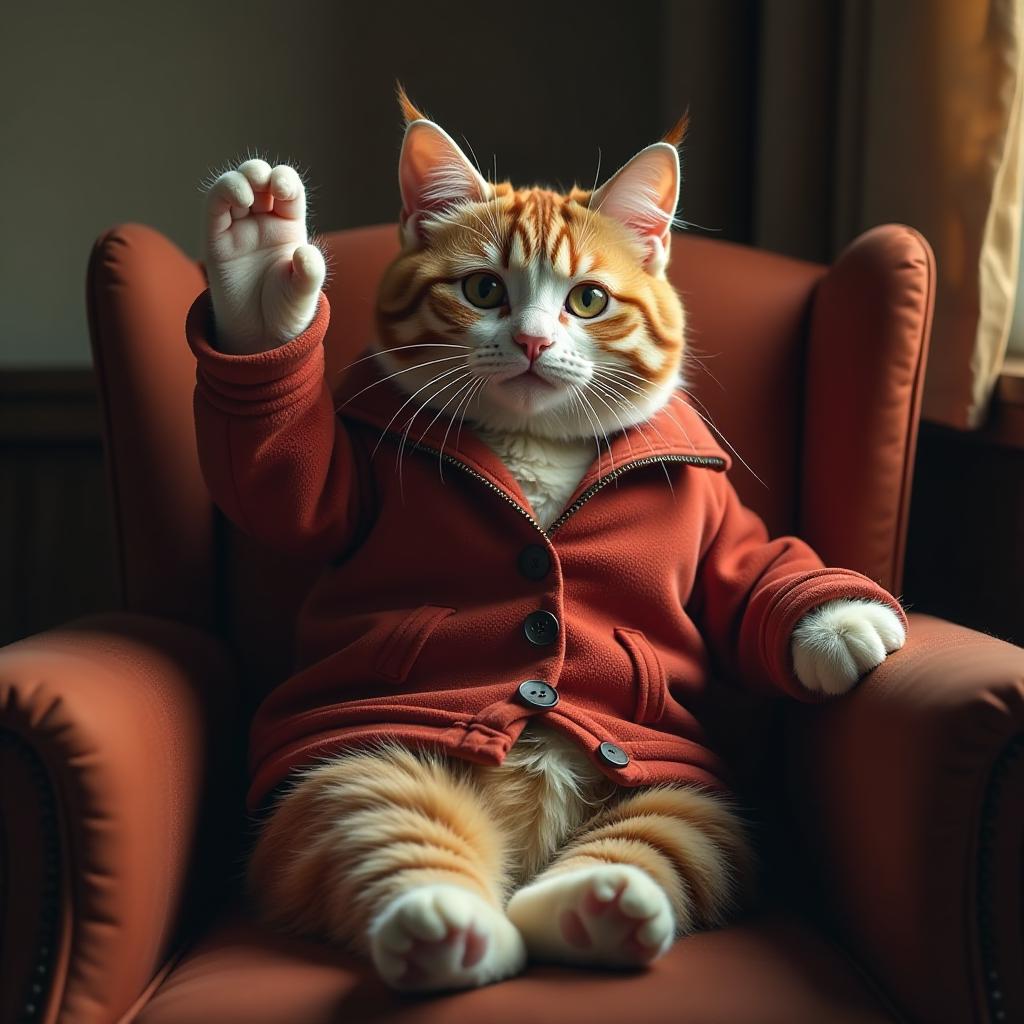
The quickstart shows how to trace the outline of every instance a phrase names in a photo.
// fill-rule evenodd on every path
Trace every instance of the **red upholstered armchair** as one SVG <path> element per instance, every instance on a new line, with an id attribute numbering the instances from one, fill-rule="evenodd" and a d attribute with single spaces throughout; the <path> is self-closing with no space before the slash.
<path id="1" fill-rule="evenodd" d="M 977 633 L 912 613 L 910 642 L 847 698 L 820 706 L 777 706 L 785 737 L 761 772 L 778 800 L 768 814 L 790 871 L 771 873 L 759 908 L 729 928 L 684 939 L 648 972 L 618 974 L 538 968 L 496 987 L 427 999 L 393 996 L 361 963 L 330 949 L 281 937 L 254 923 L 236 892 L 248 827 L 241 812 L 242 743 L 248 714 L 263 691 L 288 670 L 290 618 L 310 573 L 234 534 L 213 509 L 199 473 L 190 408 L 195 366 L 182 336 L 186 309 L 204 285 L 200 268 L 155 231 L 131 224 L 109 231 L 96 245 L 88 273 L 89 314 L 106 426 L 124 608 L 28 639 L 0 651 L 0 767 L 2 814 L 0 1017 L 4 1021 L 293 1024 L 374 1021 L 730 1022 L 1024 1021 L 1020 860 L 1024 818 L 1024 651 Z M 707 362 L 692 383 L 723 432 L 767 486 L 739 467 L 735 485 L 775 532 L 796 530 L 830 563 L 858 569 L 899 593 L 913 453 L 933 293 L 934 265 L 926 242 L 908 228 L 890 226 L 867 233 L 828 269 L 701 238 L 677 237 L 671 272 L 689 307 L 693 344 Z M 370 337 L 376 278 L 397 245 L 393 227 L 334 233 L 328 367 L 336 376 Z"/>

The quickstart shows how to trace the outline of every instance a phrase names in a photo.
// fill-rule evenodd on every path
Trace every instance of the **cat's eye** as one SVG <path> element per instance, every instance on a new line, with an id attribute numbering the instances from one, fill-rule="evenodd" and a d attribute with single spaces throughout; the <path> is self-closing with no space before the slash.
<path id="1" fill-rule="evenodd" d="M 604 311 L 607 307 L 609 299 L 607 292 L 598 285 L 591 283 L 582 283 L 574 287 L 568 294 L 565 305 L 568 311 L 578 317 L 587 319 L 595 317 Z"/>
<path id="2" fill-rule="evenodd" d="M 462 284 L 463 293 L 468 301 L 474 306 L 484 309 L 493 309 L 503 304 L 506 298 L 506 290 L 502 281 L 495 275 L 484 272 L 476 272 L 463 279 Z"/>

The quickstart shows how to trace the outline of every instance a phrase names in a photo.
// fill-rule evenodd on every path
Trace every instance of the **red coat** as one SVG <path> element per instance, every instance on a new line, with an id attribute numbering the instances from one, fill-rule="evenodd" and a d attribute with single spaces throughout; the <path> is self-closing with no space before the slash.
<path id="1" fill-rule="evenodd" d="M 826 569 L 808 546 L 791 536 L 769 541 L 761 519 L 741 505 L 726 475 L 730 460 L 695 412 L 675 401 L 642 434 L 633 428 L 613 439 L 611 453 L 590 467 L 563 513 L 546 532 L 534 521 L 516 481 L 494 453 L 468 430 L 450 431 L 439 459 L 446 421 L 421 413 L 409 433 L 410 448 L 426 430 L 420 450 L 407 452 L 396 474 L 397 439 L 412 403 L 392 423 L 374 458 L 372 451 L 405 397 L 385 382 L 336 409 L 325 381 L 322 344 L 330 313 L 325 296 L 308 331 L 281 348 L 249 357 L 219 354 L 206 342 L 213 321 L 207 292 L 190 309 L 186 333 L 198 360 L 195 408 L 201 465 L 215 501 L 240 528 L 264 542 L 323 562 L 326 567 L 298 616 L 297 674 L 271 692 L 253 720 L 250 803 L 254 807 L 294 768 L 382 735 L 441 746 L 456 756 L 487 764 L 500 763 L 530 717 L 540 715 L 581 744 L 608 776 L 627 786 L 684 781 L 723 789 L 724 770 L 695 715 L 716 673 L 753 688 L 812 700 L 792 673 L 790 643 L 793 626 L 809 609 L 838 596 L 884 600 L 902 617 L 900 605 L 873 581 L 850 570 Z M 357 366 L 341 399 L 384 375 L 373 359 Z"/>

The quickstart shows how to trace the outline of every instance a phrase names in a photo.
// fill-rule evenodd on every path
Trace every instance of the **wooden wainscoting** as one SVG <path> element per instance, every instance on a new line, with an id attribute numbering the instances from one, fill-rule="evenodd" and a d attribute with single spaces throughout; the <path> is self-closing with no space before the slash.
<path id="1" fill-rule="evenodd" d="M 0 371 L 0 643 L 5 643 L 87 613 L 114 608 L 118 604 L 113 572 L 112 539 L 106 491 L 100 416 L 92 370 L 54 371 Z"/>
<path id="2" fill-rule="evenodd" d="M 986 429 L 968 433 L 923 423 L 918 446 L 907 545 L 904 599 L 911 610 L 926 611 L 1024 646 L 1024 417 L 1006 401 L 995 404 L 991 421 Z"/>

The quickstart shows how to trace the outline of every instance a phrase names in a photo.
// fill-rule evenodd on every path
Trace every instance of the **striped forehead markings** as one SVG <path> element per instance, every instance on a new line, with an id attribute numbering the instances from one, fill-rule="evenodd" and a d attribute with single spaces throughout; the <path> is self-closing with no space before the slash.
<path id="1" fill-rule="evenodd" d="M 562 246 L 566 247 L 569 276 L 574 276 L 578 271 L 580 260 L 576 235 L 572 228 L 574 219 L 571 198 L 538 189 L 525 193 L 513 193 L 512 201 L 505 211 L 507 222 L 505 228 L 501 254 L 501 264 L 506 268 L 510 267 L 517 238 L 522 252 L 522 258 L 525 263 L 543 252 L 553 267 L 557 264 Z"/>

